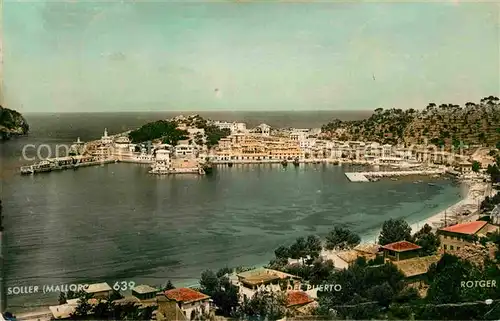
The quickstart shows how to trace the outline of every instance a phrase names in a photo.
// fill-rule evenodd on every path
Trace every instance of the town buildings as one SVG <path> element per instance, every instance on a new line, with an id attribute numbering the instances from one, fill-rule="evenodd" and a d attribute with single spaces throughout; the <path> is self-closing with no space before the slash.
<path id="1" fill-rule="evenodd" d="M 189 288 L 178 288 L 176 289 L 168 290 L 164 292 L 165 297 L 176 302 L 179 308 L 187 319 L 187 320 L 191 320 L 198 316 L 207 314 L 211 312 L 210 303 L 211 301 L 209 296 L 202 293 Z"/>
<path id="2" fill-rule="evenodd" d="M 85 287 L 84 291 L 89 294 L 92 294 L 94 298 L 98 298 L 107 299 L 111 294 L 113 290 L 112 289 L 108 284 L 104 282 L 105 283 L 90 284 L 86 289 Z"/>
<path id="3" fill-rule="evenodd" d="M 410 242 L 406 241 L 400 241 L 385 245 L 381 247 L 384 254 L 384 258 L 387 260 L 396 261 L 404 260 L 420 256 L 419 255 L 419 251 L 421 248 L 420 246 Z"/>
<path id="4" fill-rule="evenodd" d="M 487 233 L 497 231 L 498 227 L 485 221 L 474 221 L 454 225 L 442 228 L 437 231 L 437 235 L 439 236 L 441 242 L 441 246 L 444 251 L 450 251 L 459 250 L 463 247 L 473 245 L 481 236 L 485 236 Z"/>
<path id="5" fill-rule="evenodd" d="M 251 298 L 258 290 L 279 291 L 285 290 L 288 288 L 296 289 L 300 288 L 301 281 L 300 277 L 285 273 L 280 271 L 264 268 L 259 268 L 248 271 L 237 274 L 235 278 L 230 278 L 231 282 L 235 285 L 239 287 L 242 299 L 247 298 Z"/>

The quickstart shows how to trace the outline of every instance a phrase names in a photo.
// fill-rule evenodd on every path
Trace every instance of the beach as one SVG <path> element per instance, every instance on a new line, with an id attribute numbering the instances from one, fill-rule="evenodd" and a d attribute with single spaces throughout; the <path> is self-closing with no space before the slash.
<path id="1" fill-rule="evenodd" d="M 412 235 L 418 231 L 426 224 L 430 225 L 434 231 L 444 226 L 446 218 L 447 225 L 477 220 L 479 217 L 478 209 L 481 202 L 486 196 L 492 196 L 493 192 L 490 183 L 482 182 L 472 179 L 464 180 L 462 182 L 464 190 L 464 198 L 444 210 L 438 212 L 426 219 L 417 222 L 410 225 L 412 230 Z M 337 256 L 338 251 L 322 249 L 321 256 L 326 260 L 332 260 L 335 266 L 342 266 L 346 263 Z M 372 243 L 377 237 L 380 230 L 374 235 L 370 234 L 369 236 L 362 236 L 362 243 Z M 465 212 L 470 212 L 470 215 L 461 215 Z"/>
<path id="2" fill-rule="evenodd" d="M 490 196 L 491 192 L 490 184 L 485 182 L 480 182 L 472 180 L 464 180 L 462 183 L 466 191 L 463 199 L 444 210 L 439 212 L 428 218 L 411 225 L 412 231 L 414 234 L 416 232 L 426 224 L 430 225 L 435 230 L 444 226 L 445 224 L 445 219 L 447 225 L 476 220 L 480 217 L 478 212 L 481 201 L 487 196 Z M 470 213 L 467 215 L 462 215 L 465 213 Z"/>

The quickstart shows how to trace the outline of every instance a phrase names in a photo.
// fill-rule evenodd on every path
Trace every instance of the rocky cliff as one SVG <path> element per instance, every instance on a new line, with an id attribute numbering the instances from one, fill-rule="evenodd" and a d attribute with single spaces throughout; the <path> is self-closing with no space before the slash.
<path id="1" fill-rule="evenodd" d="M 10 109 L 4 108 L 0 105 L 0 141 L 8 139 L 14 136 L 24 135 L 28 133 L 29 129 L 29 125 L 23 116 L 19 112 Z"/>

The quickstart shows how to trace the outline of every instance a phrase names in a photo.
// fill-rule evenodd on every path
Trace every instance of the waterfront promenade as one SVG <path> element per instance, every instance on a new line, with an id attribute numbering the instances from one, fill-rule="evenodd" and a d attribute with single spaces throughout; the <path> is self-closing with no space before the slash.
<path id="1" fill-rule="evenodd" d="M 437 175 L 444 174 L 446 170 L 440 169 L 434 170 L 425 170 L 403 171 L 389 171 L 367 172 L 346 172 L 345 175 L 351 182 L 369 182 L 370 178 L 393 177 L 401 176 L 418 175 Z"/>

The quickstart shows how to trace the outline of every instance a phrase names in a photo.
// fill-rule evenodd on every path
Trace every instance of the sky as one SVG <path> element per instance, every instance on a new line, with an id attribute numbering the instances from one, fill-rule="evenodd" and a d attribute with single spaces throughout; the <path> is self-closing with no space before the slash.
<path id="1" fill-rule="evenodd" d="M 3 105 L 24 112 L 88 112 L 214 110 L 230 111 L 329 110 L 372 110 L 378 108 L 424 108 L 429 102 L 462 104 L 468 101 L 478 101 L 485 96 L 500 94 L 499 36 L 499 5 L 495 3 L 464 3 L 457 0 L 437 3 L 331 2 L 233 2 L 85 1 L 68 0 L 52 1 L 21 1 L 5 0 L 3 6 Z"/>

